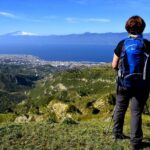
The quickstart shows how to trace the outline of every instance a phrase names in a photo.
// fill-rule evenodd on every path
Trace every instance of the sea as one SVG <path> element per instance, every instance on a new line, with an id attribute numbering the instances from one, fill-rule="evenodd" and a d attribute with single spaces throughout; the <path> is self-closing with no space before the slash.
<path id="1" fill-rule="evenodd" d="M 59 44 L 57 45 L 15 45 L 1 46 L 0 49 L 0 54 L 20 54 L 31 55 L 39 57 L 41 59 L 47 60 L 50 61 L 80 61 L 99 62 L 111 62 L 112 60 L 114 48 L 114 46 L 110 46 L 104 45 L 106 46 L 98 45 L 87 45 L 89 44 L 83 45 L 84 44 L 80 45 L 64 44 L 63 45 Z"/>

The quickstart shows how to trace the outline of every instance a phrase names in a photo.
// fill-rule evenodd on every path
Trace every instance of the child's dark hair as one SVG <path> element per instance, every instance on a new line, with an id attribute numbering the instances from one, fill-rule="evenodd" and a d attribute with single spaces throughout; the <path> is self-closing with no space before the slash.
<path id="1" fill-rule="evenodd" d="M 144 31 L 146 25 L 144 20 L 139 16 L 133 16 L 129 18 L 126 23 L 125 27 L 128 33 L 133 34 L 135 35 L 140 34 Z"/>

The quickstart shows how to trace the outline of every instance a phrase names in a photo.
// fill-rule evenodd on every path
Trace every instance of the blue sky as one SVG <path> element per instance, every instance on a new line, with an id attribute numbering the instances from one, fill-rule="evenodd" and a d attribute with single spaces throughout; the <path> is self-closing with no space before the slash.
<path id="1" fill-rule="evenodd" d="M 126 21 L 130 16 L 135 15 L 139 15 L 145 19 L 147 26 L 144 32 L 150 32 L 150 1 L 148 0 L 88 0 L 0 0 L 0 34 L 3 34 L 11 32 L 20 31 L 24 31 L 38 34 L 42 35 L 61 34 L 81 33 L 88 32 L 100 33 L 111 32 L 125 32 L 124 26 Z"/>

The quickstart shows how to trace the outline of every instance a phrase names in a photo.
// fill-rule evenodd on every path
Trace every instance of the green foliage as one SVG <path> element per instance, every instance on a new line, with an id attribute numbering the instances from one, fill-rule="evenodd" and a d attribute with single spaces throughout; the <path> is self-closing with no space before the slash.
<path id="1" fill-rule="evenodd" d="M 67 125 L 73 124 L 77 124 L 79 123 L 72 118 L 68 117 L 67 117 L 63 119 L 62 124 L 69 124 Z"/>
<path id="2" fill-rule="evenodd" d="M 109 104 L 111 105 L 115 105 L 116 103 L 115 93 L 111 94 L 113 93 L 111 93 L 109 94 L 107 99 Z"/>
<path id="3" fill-rule="evenodd" d="M 38 123 L 14 124 L 4 124 L 0 126 L 0 149 L 3 150 L 9 147 L 9 149 L 13 149 L 17 150 L 26 149 L 24 150 L 30 149 L 43 150 L 57 150 L 55 149 L 64 150 L 68 149 L 75 150 L 79 149 L 82 150 L 86 150 L 84 149 L 91 150 L 130 150 L 130 141 L 129 139 L 125 140 L 120 140 L 116 141 L 112 139 L 111 128 L 110 129 L 107 134 L 106 131 L 110 122 L 105 121 L 105 119 L 101 120 L 95 120 L 97 119 L 86 122 L 81 122 L 77 124 L 73 124 L 67 121 L 66 123 L 50 123 L 46 122 Z M 149 133 L 149 129 L 144 123 L 144 135 L 146 134 L 145 138 L 144 136 L 144 142 L 148 142 Z M 129 130 L 128 128 L 129 124 L 128 119 L 130 118 L 126 118 L 125 123 L 125 134 L 129 136 Z M 145 121 L 147 122 L 149 121 L 148 117 Z M 145 150 L 149 150 L 148 146 Z"/>
<path id="4" fill-rule="evenodd" d="M 45 106 L 51 101 L 51 98 L 46 96 L 41 96 L 40 98 L 34 99 L 28 99 L 27 101 L 27 105 L 28 105 L 32 107 L 36 107 Z"/>
<path id="5" fill-rule="evenodd" d="M 57 122 L 57 118 L 55 114 L 56 113 L 51 113 L 53 112 L 49 113 L 49 117 L 47 121 L 49 123 L 57 123 L 58 121 Z"/>
<path id="6" fill-rule="evenodd" d="M 17 115 L 30 114 L 40 115 L 45 118 L 45 122 L 37 123 L 37 122 L 17 124 L 9 122 L 14 121 L 16 116 L 12 113 L 4 114 L 0 114 L 0 150 L 12 149 L 19 150 L 21 149 L 30 150 L 34 149 L 39 150 L 67 150 L 65 149 L 77 150 L 130 150 L 130 140 L 114 141 L 111 134 L 112 130 L 112 124 L 110 124 L 110 119 L 115 103 L 115 73 L 108 64 L 104 66 L 94 67 L 79 69 L 78 68 L 69 70 L 56 72 L 52 74 L 48 75 L 50 66 L 39 66 L 37 69 L 41 77 L 40 80 L 36 81 L 31 89 L 26 92 L 27 99 L 21 103 L 15 106 L 9 105 Z M 68 109 L 66 113 L 70 113 L 70 117 L 64 117 L 64 120 L 60 123 L 54 112 L 47 107 L 50 102 L 56 104 L 58 102 L 64 103 L 68 105 Z M 144 141 L 149 142 L 146 138 L 150 136 L 149 132 L 150 124 L 150 119 L 149 115 L 143 115 L 143 121 Z M 8 109 L 7 104 L 12 93 L 1 91 L 0 95 L 3 99 L 0 104 Z M 124 133 L 129 136 L 130 134 L 130 116 L 128 111 L 125 120 Z M 0 84 L 3 89 L 7 86 L 0 80 Z M 22 70 L 21 72 L 27 77 L 28 73 L 26 73 Z M 148 99 L 148 107 L 150 103 Z M 79 123 L 75 120 L 81 121 Z"/>
<path id="7" fill-rule="evenodd" d="M 9 93 L 5 91 L 0 91 L 0 113 L 7 112 L 12 112 L 16 104 L 20 102 L 21 100 L 26 98 L 25 95 L 24 95 L 21 93 Z"/>
<path id="8" fill-rule="evenodd" d="M 77 106 L 78 102 L 78 101 L 82 101 L 82 103 L 80 103 L 81 108 L 85 102 L 86 97 L 96 97 L 96 99 L 108 93 L 114 93 L 115 89 L 115 73 L 108 64 L 105 66 L 94 67 L 86 68 L 82 69 L 78 68 L 68 70 L 54 73 L 54 74 L 48 76 L 36 83 L 35 88 L 32 89 L 29 93 L 28 99 L 27 102 L 30 106 L 35 107 L 39 106 L 38 107 L 47 105 L 51 100 L 56 99 L 63 102 L 68 103 L 72 103 Z M 110 97 L 109 99 L 110 101 L 115 98 Z"/>
<path id="9" fill-rule="evenodd" d="M 68 102 L 69 101 L 68 96 L 68 92 L 66 91 L 58 91 L 55 96 L 55 98 L 61 101 Z"/>
<path id="10" fill-rule="evenodd" d="M 30 106 L 26 104 L 19 104 L 18 106 L 17 104 L 13 110 L 17 115 L 21 115 L 26 114 L 29 112 Z"/>
<path id="11" fill-rule="evenodd" d="M 57 71 L 58 70 L 54 67 L 53 67 L 50 65 L 39 66 L 23 65 L 1 64 L 0 67 L 0 113 L 3 112 L 9 112 L 10 110 L 10 108 L 12 112 L 15 106 L 23 100 L 27 98 L 27 94 L 30 89 L 33 88 L 36 81 L 41 79 L 53 72 Z"/>
<path id="12" fill-rule="evenodd" d="M 82 113 L 75 105 L 71 104 L 70 104 L 67 112 L 70 113 L 75 113 L 82 114 Z"/>
<path id="13" fill-rule="evenodd" d="M 15 120 L 16 116 L 16 115 L 12 113 L 8 113 L 4 114 L 0 113 L 0 123 L 9 123 Z"/>

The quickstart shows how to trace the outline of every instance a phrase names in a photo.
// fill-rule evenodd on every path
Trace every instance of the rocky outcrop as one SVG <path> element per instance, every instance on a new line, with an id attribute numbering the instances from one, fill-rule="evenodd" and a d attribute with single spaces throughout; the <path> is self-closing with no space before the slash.
<path id="1" fill-rule="evenodd" d="M 62 122 L 64 119 L 69 118 L 69 119 L 72 118 L 73 120 L 73 114 L 82 114 L 79 109 L 74 106 L 75 105 L 70 105 L 57 101 L 58 102 L 54 101 L 51 101 L 48 105 L 47 107 L 51 112 L 55 114 L 58 122 Z"/>
<path id="2" fill-rule="evenodd" d="M 18 123 L 25 123 L 35 121 L 36 122 L 40 122 L 45 120 L 46 118 L 42 115 L 38 115 L 31 114 L 27 115 L 24 115 L 16 117 L 15 121 L 13 122 Z"/>
<path id="3" fill-rule="evenodd" d="M 93 103 L 93 107 L 99 110 L 100 110 L 101 114 L 102 113 L 104 112 L 104 113 L 112 111 L 115 104 L 115 97 L 111 94 L 107 94 L 101 97 Z"/>
<path id="4" fill-rule="evenodd" d="M 66 91 L 67 89 L 62 83 L 58 83 L 60 84 L 57 84 L 55 88 L 60 91 Z"/>
<path id="5" fill-rule="evenodd" d="M 55 113 L 56 116 L 58 120 L 62 120 L 65 116 L 66 117 L 69 107 L 68 105 L 60 102 L 50 102 L 47 107 L 48 107 L 49 110 Z"/>
<path id="6" fill-rule="evenodd" d="M 24 123 L 29 122 L 28 119 L 28 117 L 24 115 L 20 116 L 18 116 L 15 120 L 14 122 L 17 123 Z"/>

